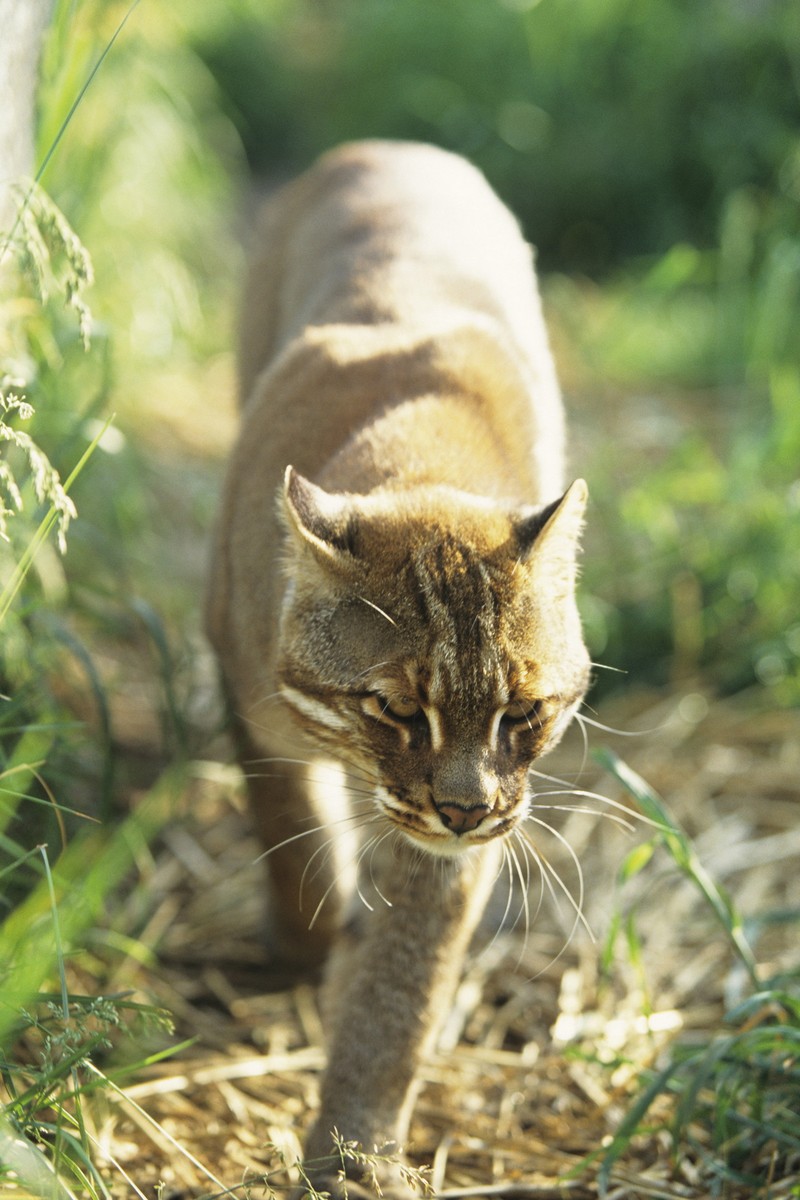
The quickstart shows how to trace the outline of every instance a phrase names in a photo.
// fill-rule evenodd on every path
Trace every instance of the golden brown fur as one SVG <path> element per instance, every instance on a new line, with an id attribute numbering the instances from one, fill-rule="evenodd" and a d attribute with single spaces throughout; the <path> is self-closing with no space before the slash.
<path id="1" fill-rule="evenodd" d="M 432 1040 L 494 877 L 502 840 L 516 835 L 527 812 L 529 763 L 559 739 L 587 687 L 588 665 L 574 601 L 575 557 L 586 487 L 578 482 L 563 496 L 562 413 L 529 254 L 513 219 L 471 165 L 427 146 L 366 142 L 332 152 L 268 206 L 261 225 L 244 305 L 241 356 L 242 430 L 229 467 L 215 547 L 208 601 L 208 626 L 231 698 L 255 821 L 269 853 L 273 952 L 296 963 L 318 961 L 334 939 L 347 955 L 331 1015 L 330 1054 L 318 1118 L 308 1140 L 309 1159 L 329 1154 L 332 1128 L 370 1150 L 404 1138 L 417 1064 Z M 347 892 L 361 868 L 370 907 L 360 906 L 358 939 L 337 932 L 350 920 Z M 330 1166 L 316 1176 L 330 1185 Z"/>

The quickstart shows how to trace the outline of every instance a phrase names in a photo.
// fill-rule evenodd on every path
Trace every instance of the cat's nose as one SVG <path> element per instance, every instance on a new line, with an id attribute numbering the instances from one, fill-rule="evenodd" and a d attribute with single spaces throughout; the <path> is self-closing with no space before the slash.
<path id="1" fill-rule="evenodd" d="M 491 810 L 488 805 L 477 805 L 467 808 L 458 805 L 445 803 L 436 806 L 442 822 L 448 830 L 457 834 L 461 834 L 477 828 Z"/>

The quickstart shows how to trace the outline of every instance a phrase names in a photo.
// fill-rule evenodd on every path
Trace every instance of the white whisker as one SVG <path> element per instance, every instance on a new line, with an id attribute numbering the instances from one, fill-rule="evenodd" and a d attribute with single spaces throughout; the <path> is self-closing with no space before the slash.
<path id="1" fill-rule="evenodd" d="M 530 914 L 528 893 L 530 885 L 530 874 L 527 856 L 525 856 L 526 871 L 524 878 L 518 855 L 514 846 L 510 843 L 509 852 L 522 893 L 521 905 L 514 923 L 514 928 L 524 912 L 525 924 L 525 934 L 522 947 L 517 962 L 518 967 L 522 959 L 528 940 L 530 932 Z"/>
<path id="2" fill-rule="evenodd" d="M 354 804 L 361 804 L 374 803 L 374 790 L 370 787 L 361 788 L 345 783 L 341 783 L 340 787 L 345 794 L 352 799 Z M 267 772 L 254 772 L 243 773 L 243 777 L 246 781 L 265 780 L 277 780 L 286 782 L 295 778 L 291 773 Z"/>
<path id="3" fill-rule="evenodd" d="M 355 888 L 357 894 L 363 906 L 370 912 L 374 911 L 373 905 L 368 902 L 361 889 L 360 882 L 360 869 L 361 863 L 367 853 L 375 848 L 380 839 L 376 836 L 368 840 L 361 849 L 358 854 L 356 859 Z"/>
<path id="4" fill-rule="evenodd" d="M 360 772 L 349 766 L 343 768 L 344 778 L 336 781 L 339 786 L 352 795 L 374 797 L 374 789 L 379 781 L 377 775 L 371 776 L 366 771 Z M 248 768 L 273 765 L 298 766 L 312 769 L 321 767 L 318 761 L 276 756 L 257 759 L 253 758 L 247 760 L 245 764 Z M 282 773 L 251 770 L 243 771 L 244 779 L 272 778 L 277 779 L 289 779 L 296 778 L 295 773 L 290 770 Z"/>
<path id="5" fill-rule="evenodd" d="M 579 923 L 583 925 L 592 942 L 596 940 L 583 911 L 583 904 L 585 892 L 583 872 L 577 855 L 565 837 L 556 829 L 545 822 L 535 817 L 529 817 L 531 821 L 552 834 L 560 844 L 564 846 L 571 858 L 575 867 L 577 875 L 579 892 L 577 901 L 557 871 L 540 852 L 536 851 L 544 867 L 562 891 L 568 900 L 575 913 L 575 919 L 567 940 L 568 945 Z"/>
<path id="6" fill-rule="evenodd" d="M 299 909 L 302 913 L 303 909 L 304 891 L 307 877 L 309 870 L 314 860 L 320 853 L 324 852 L 324 856 L 308 882 L 312 882 L 324 868 L 334 847 L 334 838 L 332 837 L 324 842 L 316 849 L 308 860 L 303 871 L 300 882 L 298 899 Z"/>
<path id="7" fill-rule="evenodd" d="M 527 844 L 528 849 L 539 869 L 541 882 L 541 895 L 543 903 L 545 887 L 550 895 L 554 904 L 558 909 L 558 898 L 553 887 L 553 878 L 566 893 L 573 907 L 575 907 L 575 902 L 559 875 L 548 861 L 536 848 L 523 833 L 522 837 Z M 533 978 L 538 978 L 549 967 L 555 964 L 565 953 L 574 935 L 578 922 L 577 916 L 570 930 L 563 943 L 561 948 Z"/>
<path id="8" fill-rule="evenodd" d="M 313 929 L 328 898 L 337 887 L 342 877 L 350 871 L 352 864 L 346 863 L 336 875 L 322 896 L 308 926 L 309 931 Z M 376 836 L 368 840 L 358 853 L 356 860 L 356 891 L 363 904 L 371 912 L 375 910 L 363 895 L 358 884 L 358 868 L 362 859 L 372 846 L 383 838 Z"/>
<path id="9" fill-rule="evenodd" d="M 308 873 L 316 857 L 322 853 L 327 852 L 308 881 L 311 882 L 326 865 L 327 857 L 335 847 L 335 834 L 319 845 L 309 858 L 305 866 L 301 877 L 299 891 L 299 902 L 300 912 L 303 908 L 303 893 Z M 376 812 L 374 815 L 363 820 L 348 831 L 352 833 L 364 828 L 380 819 Z M 317 830 L 339 824 L 352 819 L 347 816 L 336 821 L 330 822 L 325 826 L 316 826 Z"/>
<path id="10" fill-rule="evenodd" d="M 502 875 L 507 873 L 508 877 L 507 897 L 504 910 L 498 922 L 492 938 L 482 951 L 482 955 L 488 955 L 503 933 L 510 909 L 513 896 L 513 876 L 510 862 L 509 845 L 504 841 L 501 844 L 502 857 L 498 865 L 495 881 L 495 886 Z"/>
<path id="11" fill-rule="evenodd" d="M 503 866 L 508 876 L 507 899 L 500 923 L 500 930 L 505 927 L 510 911 L 513 898 L 513 874 L 510 848 L 508 842 L 502 843 L 503 861 Z"/>
<path id="12" fill-rule="evenodd" d="M 327 899 L 337 886 L 342 872 L 340 872 L 333 880 L 322 896 L 308 926 L 309 932 L 313 929 Z"/>
<path id="13" fill-rule="evenodd" d="M 541 863 L 533 847 L 522 831 L 518 828 L 513 831 L 513 837 L 518 843 L 526 859 L 527 876 L 530 880 L 530 862 L 533 861 L 537 868 L 539 877 L 539 892 L 536 907 L 531 918 L 534 923 L 540 912 L 544 901 L 545 887 Z"/>
<path id="14" fill-rule="evenodd" d="M 576 777 L 580 777 L 586 766 L 589 755 L 589 737 L 585 725 L 579 721 L 578 724 L 583 745 L 583 752 L 580 767 Z"/>
<path id="15" fill-rule="evenodd" d="M 631 833 L 635 832 L 635 824 L 624 817 L 595 808 L 573 804 L 549 804 L 545 805 L 538 802 L 541 797 L 564 795 L 569 796 L 581 796 L 580 792 L 566 791 L 541 792 L 536 794 L 536 811 L 557 811 L 594 816 L 611 822 Z M 620 805 L 620 809 L 624 811 L 624 806 Z M 638 814 L 632 814 L 635 819 Z"/>
<path id="16" fill-rule="evenodd" d="M 358 680 L 362 679 L 368 675 L 379 670 L 383 667 L 392 665 L 390 660 L 384 660 L 380 662 L 372 664 L 368 667 L 358 672 L 343 683 L 341 688 L 345 689 L 349 687 Z"/>
<path id="17" fill-rule="evenodd" d="M 390 828 L 379 837 L 373 840 L 372 848 L 370 852 L 369 861 L 369 873 L 370 881 L 376 893 L 388 908 L 393 907 L 392 903 L 383 893 L 378 885 L 374 875 L 374 865 L 373 861 L 375 853 L 383 841 L 397 832 L 394 828 Z"/>
<path id="18" fill-rule="evenodd" d="M 646 825 L 661 832 L 668 832 L 668 827 L 657 821 L 631 809 L 625 805 L 602 794 L 582 789 L 574 789 L 570 788 L 564 791 L 550 791 L 533 794 L 534 806 L 538 795 L 545 797 L 560 795 L 566 795 L 573 796 L 577 799 L 589 799 L 598 801 L 623 814 L 619 821 L 625 825 L 629 821 Z M 596 815 L 605 816 L 610 819 L 612 814 L 606 813 L 596 813 Z"/>
<path id="19" fill-rule="evenodd" d="M 531 766 L 527 772 L 545 781 L 559 784 L 566 788 L 574 786 L 569 780 L 538 770 Z"/>
<path id="20" fill-rule="evenodd" d="M 362 595 L 357 595 L 356 598 L 375 611 L 383 617 L 388 622 L 397 629 L 397 622 L 387 613 L 380 607 Z"/>
<path id="21" fill-rule="evenodd" d="M 266 755 L 259 758 L 250 758 L 246 760 L 248 766 L 280 764 L 310 768 L 320 768 L 320 760 L 313 758 L 305 758 L 275 755 Z M 342 765 L 346 775 L 348 772 L 364 782 L 375 783 L 378 779 L 377 773 L 370 774 L 365 767 L 358 768 L 349 763 Z"/>
<path id="22" fill-rule="evenodd" d="M 649 733 L 657 732 L 657 728 L 645 731 L 625 730 L 609 726 L 588 716 L 584 713 L 576 713 L 574 718 L 582 725 L 585 723 L 604 732 L 617 736 L 624 737 L 641 737 Z"/>
<path id="23" fill-rule="evenodd" d="M 253 865 L 266 859 L 279 850 L 297 841 L 327 829 L 327 823 L 317 825 L 312 828 L 297 833 L 269 848 L 263 852 L 253 860 Z"/>
<path id="24" fill-rule="evenodd" d="M 266 695 L 256 702 L 256 707 L 261 704 L 267 703 L 279 698 L 281 693 L 277 688 L 275 691 Z"/>
<path id="25" fill-rule="evenodd" d="M 253 865 L 266 859 L 279 850 L 297 841 L 328 830 L 334 825 L 345 824 L 349 822 L 362 820 L 364 814 L 349 814 L 339 818 L 319 823 L 310 828 L 297 833 L 268 848 L 253 860 Z"/>

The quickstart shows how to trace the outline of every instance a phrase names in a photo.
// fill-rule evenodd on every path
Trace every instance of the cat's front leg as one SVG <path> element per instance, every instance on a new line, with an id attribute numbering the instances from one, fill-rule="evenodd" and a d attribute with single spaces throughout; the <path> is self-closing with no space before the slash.
<path id="1" fill-rule="evenodd" d="M 322 1082 L 320 1112 L 306 1144 L 306 1169 L 314 1187 L 337 1194 L 341 1192 L 340 1171 L 369 1190 L 374 1169 L 384 1194 L 398 1196 L 410 1193 L 396 1158 L 406 1137 L 415 1092 L 414 1083 L 420 1061 L 434 1041 L 459 978 L 463 958 L 497 872 L 497 848 L 490 845 L 453 860 L 432 859 L 408 848 L 392 856 L 380 878 L 380 896 L 373 911 L 365 913 L 364 932 L 331 979 L 332 1009 L 328 1068 Z M 336 1148 L 333 1130 L 342 1142 L 356 1142 L 362 1151 L 392 1160 L 368 1165 Z"/>
<path id="2" fill-rule="evenodd" d="M 273 982 L 288 983 L 306 975 L 319 976 L 339 927 L 341 901 L 334 833 L 321 816 L 314 794 L 330 784 L 325 764 L 312 758 L 294 743 L 257 741 L 243 723 L 235 725 L 239 758 L 246 779 L 251 820 L 263 848 L 267 902 L 266 943 Z"/>

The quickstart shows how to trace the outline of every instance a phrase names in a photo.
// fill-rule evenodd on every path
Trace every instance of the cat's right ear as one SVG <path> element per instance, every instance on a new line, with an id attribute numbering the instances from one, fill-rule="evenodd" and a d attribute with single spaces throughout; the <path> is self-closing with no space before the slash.
<path id="1" fill-rule="evenodd" d="M 330 566 L 341 566 L 353 560 L 355 554 L 358 518 L 349 497 L 336 493 L 330 493 L 306 479 L 290 465 L 286 468 L 283 491 L 283 506 L 288 530 L 296 540 L 310 550 L 318 561 Z"/>
<path id="2" fill-rule="evenodd" d="M 588 497 L 588 489 L 584 480 L 576 479 L 560 499 L 522 519 L 516 530 L 518 550 L 521 560 L 530 562 L 546 573 L 555 594 L 566 594 L 573 590 L 577 573 L 577 557 Z"/>

